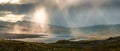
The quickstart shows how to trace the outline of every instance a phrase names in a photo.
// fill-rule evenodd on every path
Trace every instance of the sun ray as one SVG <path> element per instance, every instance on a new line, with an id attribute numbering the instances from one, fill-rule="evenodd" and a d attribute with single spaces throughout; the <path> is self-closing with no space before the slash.
<path id="1" fill-rule="evenodd" d="M 32 33 L 43 33 L 48 30 L 48 27 L 45 25 L 48 24 L 48 15 L 45 8 L 43 7 L 38 7 L 40 8 L 35 8 L 35 10 L 33 14 L 33 17 L 31 17 L 31 21 L 35 22 L 36 23 L 32 24 Z"/>
<path id="2" fill-rule="evenodd" d="M 32 19 L 34 21 L 41 24 L 46 24 L 47 22 L 47 17 L 48 17 L 44 7 L 36 9 Z"/>

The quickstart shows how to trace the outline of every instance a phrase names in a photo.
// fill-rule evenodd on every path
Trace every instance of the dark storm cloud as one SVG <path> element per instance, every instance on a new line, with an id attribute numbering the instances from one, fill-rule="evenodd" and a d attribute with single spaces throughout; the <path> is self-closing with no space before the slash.
<path id="1" fill-rule="evenodd" d="M 102 5 L 105 7 L 107 7 L 111 8 L 112 7 L 116 8 L 120 8 L 120 0 L 110 0 Z"/>
<path id="2" fill-rule="evenodd" d="M 60 25 L 62 25 L 72 27 L 81 27 L 94 25 L 109 24 L 120 24 L 119 21 L 120 23 L 119 19 L 120 21 L 120 16 L 119 12 L 120 14 L 120 8 L 119 10 L 120 6 L 120 3 L 119 5 L 120 1 L 116 0 L 107 0 L 107 1 L 103 3 L 98 3 L 101 5 L 97 5 L 97 3 L 94 3 L 94 4 L 90 2 L 85 3 L 72 6 L 66 7 L 68 8 L 61 10 L 63 11 L 56 10 L 58 9 L 54 10 L 53 11 L 53 12 L 51 10 L 51 14 L 52 13 L 54 13 L 50 15 L 57 15 L 55 16 L 51 16 L 54 17 L 54 19 L 51 19 L 53 24 Z M 56 18 L 56 20 L 55 17 L 59 17 L 61 18 Z M 61 14 L 59 13 L 57 12 L 61 12 Z M 55 14 L 54 12 L 55 11 Z M 65 21 L 62 21 L 63 20 Z"/>
<path id="3" fill-rule="evenodd" d="M 16 14 L 21 14 L 28 13 L 34 6 L 34 4 L 19 4 L 21 5 L 17 4 L 7 4 L 3 5 L 0 5 L 0 11 L 10 11 Z"/>
<path id="4" fill-rule="evenodd" d="M 47 12 L 49 16 L 50 22 L 49 24 L 59 25 L 63 26 L 76 27 L 88 26 L 92 25 L 105 24 L 120 24 L 119 21 L 120 23 L 119 19 L 120 21 L 120 8 L 119 10 L 120 6 L 120 1 L 118 0 L 107 0 L 103 1 L 97 0 L 95 1 L 97 2 L 93 2 L 96 0 L 84 0 L 86 2 L 82 3 L 83 1 L 83 0 L 79 2 L 82 2 L 80 3 L 64 4 L 64 3 L 60 5 L 59 5 L 54 1 L 56 0 L 20 0 L 22 1 L 20 2 L 24 4 L 9 4 L 0 5 L 0 11 L 10 11 L 16 14 L 29 14 L 29 12 L 33 12 L 32 8 L 33 10 L 35 7 L 39 7 L 43 6 L 45 7 Z M 28 17 L 30 16 L 28 15 L 27 15 Z M 63 2 L 65 1 L 60 1 Z M 61 8 L 62 6 L 62 10 Z"/>

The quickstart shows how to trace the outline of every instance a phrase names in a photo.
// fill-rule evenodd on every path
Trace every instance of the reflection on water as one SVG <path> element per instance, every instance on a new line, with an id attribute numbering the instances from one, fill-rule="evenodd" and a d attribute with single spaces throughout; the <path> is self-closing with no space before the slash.
<path id="1" fill-rule="evenodd" d="M 39 37 L 36 37 L 36 38 L 29 38 L 29 37 L 28 38 L 24 38 L 24 39 L 12 39 L 12 40 L 19 40 L 19 41 L 28 41 L 28 42 L 44 42 L 44 43 L 53 43 L 60 40 L 80 41 L 80 40 L 96 40 L 97 39 L 99 40 L 99 39 L 105 39 L 111 37 L 111 36 L 98 36 L 98 35 L 94 35 L 92 34 L 92 35 L 84 34 L 84 35 L 83 34 L 75 34 L 75 35 L 72 35 L 72 34 L 38 34 Z M 41 36 L 41 35 L 44 35 L 44 36 Z M 39 36 L 40 35 L 40 36 Z M 99 38 L 98 38 L 99 37 Z"/>
<path id="2" fill-rule="evenodd" d="M 59 40 L 67 40 L 71 38 L 71 35 L 69 34 L 55 34 L 51 35 L 53 34 L 49 34 L 46 36 L 42 36 L 42 39 L 41 37 L 39 38 L 31 38 L 19 39 L 12 39 L 15 40 L 25 41 L 34 42 L 41 42 L 50 43 L 55 42 Z"/>

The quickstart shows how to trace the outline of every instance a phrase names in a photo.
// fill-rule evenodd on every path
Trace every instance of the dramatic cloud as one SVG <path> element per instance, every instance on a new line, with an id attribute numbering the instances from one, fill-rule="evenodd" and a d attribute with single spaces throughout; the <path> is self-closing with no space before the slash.
<path id="1" fill-rule="evenodd" d="M 40 0 L 0 0 L 0 3 L 1 5 L 6 4 L 24 4 L 31 3 L 35 3 L 39 1 Z"/>
<path id="2" fill-rule="evenodd" d="M 0 11 L 10 11 L 16 15 L 24 15 L 22 14 L 26 15 L 25 19 L 28 20 L 30 20 L 26 18 L 31 18 L 33 14 L 35 14 L 37 9 L 37 7 L 39 11 L 40 7 L 44 7 L 45 10 L 48 18 L 46 19 L 49 19 L 49 23 L 48 24 L 58 25 L 70 27 L 81 27 L 94 25 L 105 24 L 120 24 L 120 3 L 119 5 L 120 1 L 118 0 L 0 0 Z M 5 13 L 0 13 L 1 17 L 5 16 Z"/>
<path id="3" fill-rule="evenodd" d="M 22 18 L 26 16 L 24 15 L 16 15 L 12 14 L 8 14 L 2 17 L 0 17 L 0 21 L 2 21 L 13 22 L 22 21 L 24 19 Z"/>
<path id="4" fill-rule="evenodd" d="M 6 3 L 13 4 L 20 4 L 20 0 L 0 0 L 0 4 L 8 4 Z"/>

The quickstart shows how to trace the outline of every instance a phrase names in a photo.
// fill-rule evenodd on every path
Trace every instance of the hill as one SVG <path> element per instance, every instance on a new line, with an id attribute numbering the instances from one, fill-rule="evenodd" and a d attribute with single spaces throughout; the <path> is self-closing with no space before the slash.
<path id="1" fill-rule="evenodd" d="M 42 43 L 28 42 L 15 41 L 11 40 L 0 40 L 0 51 L 119 51 L 120 49 L 120 37 L 111 37 L 111 38 L 104 40 L 90 40 L 76 41 L 77 42 L 65 40 L 61 40 L 55 43 L 47 43 L 49 44 Z"/>
<path id="2" fill-rule="evenodd" d="M 115 24 L 117 25 L 96 25 L 92 26 L 84 27 L 79 28 L 80 30 L 81 31 L 89 33 L 98 32 L 108 31 L 115 32 L 119 32 L 120 30 L 120 24 Z"/>

